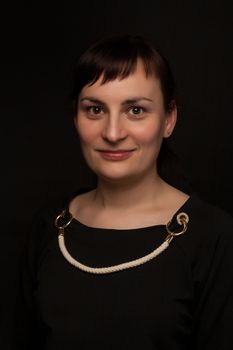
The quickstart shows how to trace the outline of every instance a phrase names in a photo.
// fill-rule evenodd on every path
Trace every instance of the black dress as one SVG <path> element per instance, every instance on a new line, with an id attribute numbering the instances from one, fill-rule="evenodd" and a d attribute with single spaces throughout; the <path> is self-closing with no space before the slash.
<path id="1" fill-rule="evenodd" d="M 22 283 L 19 294 L 16 322 L 16 331 L 13 337 L 15 342 L 14 349 L 79 350 L 107 349 L 173 350 L 222 350 L 233 349 L 233 221 L 230 215 L 221 210 L 202 201 L 196 194 L 193 194 L 172 218 L 172 224 L 176 227 L 176 214 L 186 212 L 189 216 L 189 226 L 185 234 L 174 238 L 169 247 L 154 259 L 140 266 L 122 271 L 104 275 L 95 275 L 81 271 L 67 262 L 59 250 L 58 241 L 58 233 L 54 223 L 55 218 L 69 203 L 64 203 L 41 216 L 37 222 L 24 256 L 23 265 Z M 167 234 L 165 225 L 158 225 L 135 229 L 105 229 L 89 227 L 74 219 L 65 231 L 66 247 L 73 257 L 85 264 L 94 267 L 109 266 L 132 260 L 148 254 L 163 242 Z"/>

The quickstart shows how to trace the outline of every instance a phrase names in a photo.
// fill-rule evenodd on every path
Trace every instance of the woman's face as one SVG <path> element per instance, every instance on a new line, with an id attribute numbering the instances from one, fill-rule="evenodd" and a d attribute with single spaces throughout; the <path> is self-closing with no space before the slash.
<path id="1" fill-rule="evenodd" d="M 98 177 L 116 181 L 137 178 L 143 178 L 148 175 L 156 173 L 156 160 L 158 156 L 163 137 L 168 137 L 172 132 L 176 122 L 176 107 L 168 113 L 164 110 L 163 98 L 160 85 L 160 81 L 154 76 L 146 77 L 143 64 L 139 61 L 133 74 L 122 80 L 117 79 L 101 85 L 102 77 L 95 83 L 91 86 L 85 86 L 82 90 L 79 97 L 77 115 L 75 118 L 75 123 L 80 139 L 82 150 L 85 158 L 90 168 L 95 172 Z"/>

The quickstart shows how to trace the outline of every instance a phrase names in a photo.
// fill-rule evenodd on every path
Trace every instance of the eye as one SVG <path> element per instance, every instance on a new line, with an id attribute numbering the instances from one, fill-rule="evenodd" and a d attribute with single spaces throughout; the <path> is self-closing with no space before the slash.
<path id="1" fill-rule="evenodd" d="M 145 111 L 146 110 L 142 107 L 138 106 L 133 106 L 129 108 L 129 113 L 134 116 L 135 115 L 140 115 L 144 113 Z"/>
<path id="2" fill-rule="evenodd" d="M 87 106 L 86 109 L 90 115 L 94 115 L 95 116 L 99 115 L 103 112 L 103 108 L 102 107 L 97 105 L 92 105 L 94 106 Z"/>

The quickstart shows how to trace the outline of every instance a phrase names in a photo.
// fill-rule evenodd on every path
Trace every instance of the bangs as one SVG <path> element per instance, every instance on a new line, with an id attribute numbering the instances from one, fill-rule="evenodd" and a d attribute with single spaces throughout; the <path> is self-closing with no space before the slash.
<path id="1" fill-rule="evenodd" d="M 90 82 L 89 85 L 90 85 L 94 84 L 102 75 L 102 80 L 101 84 L 117 79 L 117 78 L 121 80 L 127 77 L 135 71 L 137 62 L 137 57 L 132 57 L 126 61 L 122 60 L 107 60 L 106 63 L 102 62 L 98 66 L 94 67 L 95 75 Z"/>
<path id="2" fill-rule="evenodd" d="M 101 54 L 102 55 L 96 55 L 94 60 L 86 67 L 87 71 L 92 72 L 89 77 L 87 84 L 92 86 L 102 75 L 102 80 L 101 84 L 118 79 L 122 80 L 135 72 L 138 60 L 142 60 L 144 67 L 146 76 L 154 74 L 154 67 L 152 67 L 152 63 L 147 56 L 138 50 L 138 48 L 131 48 L 127 46 L 123 47 L 116 45 L 113 49 Z"/>
<path id="3" fill-rule="evenodd" d="M 138 60 L 142 62 L 144 66 L 146 76 L 155 76 L 160 79 L 164 98 L 165 106 L 171 98 L 173 89 L 173 85 L 172 77 L 170 73 L 168 65 L 165 60 L 157 50 L 148 42 L 145 39 L 138 36 L 127 36 L 113 37 L 99 41 L 87 49 L 79 59 L 76 65 L 74 73 L 74 80 L 72 97 L 75 111 L 77 111 L 77 105 L 79 96 L 81 91 L 84 86 L 92 86 L 98 79 L 102 78 L 101 84 L 118 79 L 122 80 L 135 72 Z"/>
<path id="4" fill-rule="evenodd" d="M 141 59 L 144 65 L 146 76 L 153 74 L 156 68 L 156 64 L 153 64 L 152 56 L 154 58 L 155 54 L 151 48 L 145 44 L 140 37 L 134 37 L 126 36 L 123 38 L 121 37 L 111 38 L 111 41 L 105 40 L 99 42 L 90 47 L 80 58 L 75 70 L 74 89 L 73 93 L 74 97 L 78 96 L 82 88 L 86 85 L 93 85 L 101 76 L 103 77 L 102 84 L 117 79 L 123 79 L 127 77 L 135 71 L 138 59 Z"/>

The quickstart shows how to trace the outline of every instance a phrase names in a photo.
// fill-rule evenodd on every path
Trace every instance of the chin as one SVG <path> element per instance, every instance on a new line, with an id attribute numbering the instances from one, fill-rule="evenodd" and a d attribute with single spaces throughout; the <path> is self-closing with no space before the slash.
<path id="1" fill-rule="evenodd" d="M 141 177 L 141 173 L 137 172 L 128 171 L 121 169 L 111 169 L 109 167 L 107 171 L 101 171 L 98 169 L 93 170 L 99 179 L 103 179 L 104 181 L 108 181 L 112 183 L 122 183 L 131 181 L 131 183 L 133 179 L 140 179 Z"/>
<path id="2" fill-rule="evenodd" d="M 106 180 L 110 180 L 115 182 L 119 181 L 123 181 L 127 179 L 132 178 L 133 176 L 132 174 L 118 173 L 109 173 L 101 172 L 97 172 L 96 174 L 98 178 L 101 178 Z"/>

